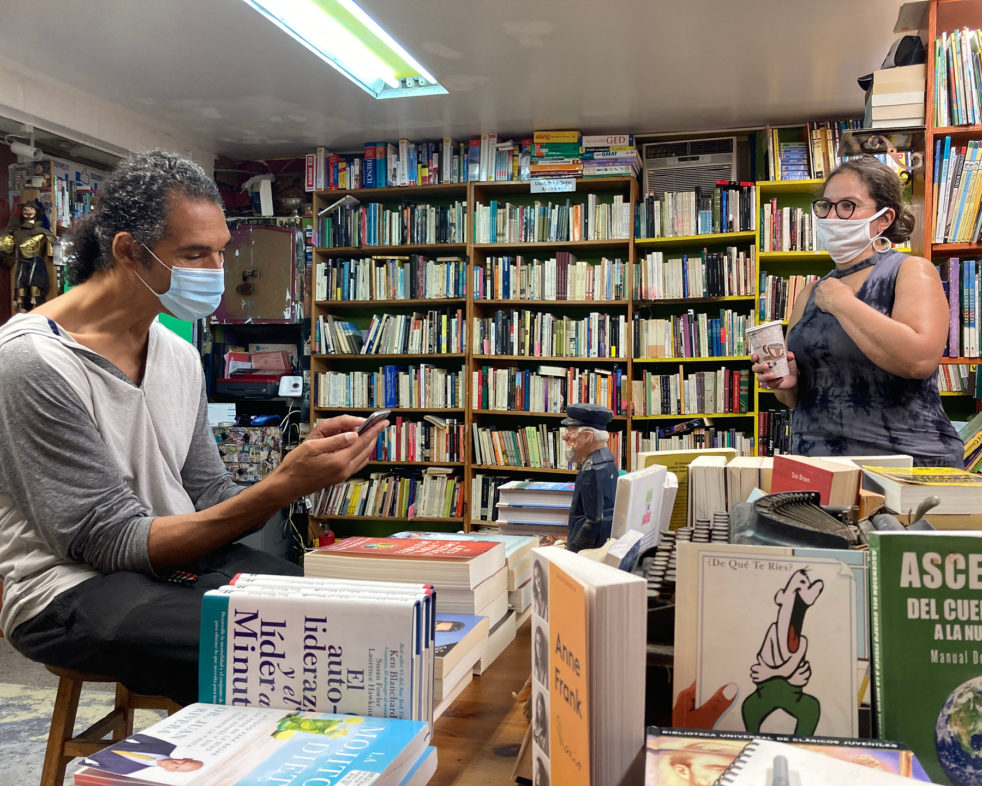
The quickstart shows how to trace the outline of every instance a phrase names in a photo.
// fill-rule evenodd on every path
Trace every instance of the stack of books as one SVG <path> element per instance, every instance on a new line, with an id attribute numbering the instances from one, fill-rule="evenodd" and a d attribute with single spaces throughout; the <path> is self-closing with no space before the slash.
<path id="1" fill-rule="evenodd" d="M 256 707 L 192 704 L 138 733 L 132 734 L 85 758 L 73 777 L 76 786 L 183 784 L 190 786 L 222 784 L 352 783 L 399 786 L 423 786 L 436 771 L 437 751 L 430 743 L 430 725 L 420 721 L 375 718 L 349 714 L 334 714 Z M 180 771 L 157 762 L 181 762 Z"/>
<path id="2" fill-rule="evenodd" d="M 532 596 L 531 551 L 539 542 L 537 537 L 489 532 L 456 533 L 403 531 L 390 536 L 396 538 L 409 538 L 439 540 L 469 540 L 504 543 L 507 575 L 508 611 L 499 619 L 488 619 L 489 629 L 489 640 L 487 649 L 474 665 L 474 673 L 481 674 L 488 668 L 515 637 L 518 628 L 530 617 Z"/>
<path id="3" fill-rule="evenodd" d="M 923 126 L 925 122 L 925 101 L 926 65 L 920 64 L 878 70 L 873 73 L 873 83 L 866 96 L 864 128 L 901 128 L 915 126 Z"/>
<path id="4" fill-rule="evenodd" d="M 634 144 L 633 134 L 585 135 L 581 139 L 582 177 L 604 177 L 627 176 L 637 177 L 642 167 L 641 157 Z"/>
<path id="5" fill-rule="evenodd" d="M 488 652 L 488 621 L 486 617 L 440 612 L 436 618 L 434 684 L 434 719 L 439 717 L 472 680 L 476 666 Z"/>
<path id="6" fill-rule="evenodd" d="M 563 537 L 567 534 L 569 511 L 572 503 L 575 484 L 571 482 L 527 481 L 510 481 L 498 487 L 497 522 L 500 531 L 507 534 L 530 534 Z"/>
<path id="7" fill-rule="evenodd" d="M 581 136 L 579 130 L 562 130 L 558 131 L 534 131 L 531 162 L 529 168 L 531 179 L 564 177 L 575 178 L 583 175 L 584 167 L 581 155 Z"/>
<path id="8" fill-rule="evenodd" d="M 237 574 L 229 585 L 206 592 L 202 600 L 198 700 L 209 703 L 272 707 L 430 721 L 432 717 L 434 589 L 424 582 L 343 581 L 258 574 Z M 337 674 L 359 675 L 357 679 L 339 680 Z"/>
<path id="9" fill-rule="evenodd" d="M 440 611 L 469 614 L 500 620 L 508 612 L 507 573 L 505 562 L 505 547 L 499 543 L 483 541 L 452 541 L 399 538 L 351 537 L 309 552 L 304 559 L 305 576 L 348 579 L 380 579 L 431 583 L 437 591 Z"/>

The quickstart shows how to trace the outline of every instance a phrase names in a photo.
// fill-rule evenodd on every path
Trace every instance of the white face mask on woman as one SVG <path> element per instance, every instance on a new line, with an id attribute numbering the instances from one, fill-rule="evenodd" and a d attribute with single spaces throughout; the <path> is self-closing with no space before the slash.
<path id="1" fill-rule="evenodd" d="M 885 213 L 889 208 L 884 207 L 866 219 L 816 218 L 817 226 L 817 242 L 819 247 L 827 250 L 836 264 L 841 265 L 849 263 L 879 238 L 883 237 L 881 233 L 871 238 L 869 228 L 871 222 Z"/>

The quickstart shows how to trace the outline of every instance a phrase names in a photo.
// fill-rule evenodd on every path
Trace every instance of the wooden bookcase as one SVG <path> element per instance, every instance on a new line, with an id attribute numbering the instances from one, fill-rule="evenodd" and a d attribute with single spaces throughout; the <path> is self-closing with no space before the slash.
<path id="1" fill-rule="evenodd" d="M 950 259 L 982 258 L 982 243 L 936 243 L 937 197 L 935 193 L 935 149 L 937 141 L 950 137 L 952 147 L 965 145 L 968 141 L 982 139 L 982 124 L 941 127 L 935 126 L 935 41 L 945 32 L 949 33 L 961 27 L 977 28 L 982 26 L 982 0 L 931 0 L 928 11 L 928 37 L 926 99 L 925 162 L 923 183 L 924 223 L 923 238 L 919 234 L 915 252 L 942 266 Z M 945 398 L 949 408 L 978 409 L 978 403 L 971 395 L 945 394 L 956 399 Z M 975 365 L 979 363 L 979 356 L 945 358 L 942 363 Z"/>
<path id="2" fill-rule="evenodd" d="M 687 379 L 702 377 L 694 386 L 704 392 L 703 401 L 707 401 L 716 390 L 716 400 L 723 399 L 723 406 L 697 407 L 694 411 L 688 402 L 680 413 L 658 414 L 648 411 L 647 402 L 635 401 L 632 418 L 632 442 L 639 450 L 672 449 L 670 437 L 657 437 L 658 429 L 678 424 L 694 418 L 711 418 L 719 445 L 739 447 L 738 440 L 754 437 L 754 411 L 750 394 L 751 374 L 749 353 L 735 354 L 724 351 L 714 355 L 711 346 L 707 353 L 695 346 L 679 355 L 674 349 L 665 358 L 661 349 L 654 352 L 642 345 L 640 319 L 668 319 L 683 327 L 689 319 L 727 319 L 732 314 L 745 318 L 745 326 L 752 326 L 757 276 L 755 257 L 756 232 L 751 230 L 687 236 L 637 239 L 633 297 L 634 327 L 640 333 L 633 343 L 637 351 L 632 355 L 632 380 L 677 378 L 680 385 Z M 665 260 L 701 261 L 703 257 L 724 253 L 731 248 L 734 256 L 742 253 L 748 264 L 749 294 L 651 299 L 639 284 L 641 266 L 650 252 L 661 252 Z M 743 402 L 740 402 L 739 381 L 736 387 L 737 406 L 723 394 L 726 389 L 732 390 L 733 380 L 724 381 L 716 371 L 724 375 L 745 372 Z M 642 391 L 650 396 L 656 394 L 648 385 L 640 385 Z M 713 372 L 714 379 L 710 381 L 705 372 Z"/>
<path id="3" fill-rule="evenodd" d="M 431 415 L 451 425 L 464 422 L 465 364 L 463 336 L 460 347 L 419 346 L 411 353 L 374 352 L 365 354 L 326 351 L 318 345 L 320 321 L 353 322 L 364 333 L 374 318 L 413 318 L 457 319 L 466 337 L 464 282 L 445 281 L 450 289 L 434 284 L 428 292 L 414 292 L 398 283 L 407 284 L 413 267 L 422 257 L 465 275 L 467 255 L 466 232 L 467 184 L 315 192 L 313 200 L 315 247 L 313 254 L 314 291 L 311 300 L 311 422 L 345 412 L 364 415 L 376 409 L 391 408 L 390 421 L 409 433 L 409 429 L 436 431 L 437 427 L 423 419 Z M 441 467 L 463 484 L 464 446 L 438 460 L 422 460 L 410 454 L 405 444 L 396 443 L 392 459 L 372 461 L 360 476 L 372 473 L 404 476 L 409 472 Z M 372 222 L 380 236 L 351 238 L 350 245 L 325 245 L 324 217 L 340 222 L 347 216 L 344 207 L 318 215 L 347 195 L 360 201 L 350 211 L 373 210 Z M 423 393 L 433 387 L 421 383 L 411 387 L 405 381 L 387 401 L 377 387 L 385 376 L 387 367 L 393 368 L 388 381 L 400 377 L 433 380 L 439 375 L 457 376 L 457 395 L 431 405 L 434 398 Z M 335 398 L 328 397 L 325 373 L 377 375 L 362 388 L 368 394 L 359 398 L 356 392 L 335 390 Z M 428 220 L 421 213 L 427 207 L 455 210 L 458 223 L 456 236 L 432 243 L 433 238 L 419 237 L 437 229 L 439 217 Z M 317 269 L 333 265 L 340 273 L 343 260 L 349 261 L 346 271 L 361 269 L 361 276 L 349 275 L 345 290 L 340 285 L 327 293 L 316 291 Z M 351 522 L 350 526 L 381 520 L 377 517 L 339 513 L 311 516 L 311 538 L 317 535 L 321 522 Z M 415 524 L 463 526 L 463 517 L 416 517 L 411 518 Z M 413 241 L 392 243 L 381 235 L 385 226 L 395 224 L 407 227 L 411 221 L 413 234 L 388 240 Z M 384 521 L 405 525 L 411 520 L 406 516 L 384 517 Z M 388 209 L 388 225 L 379 214 Z"/>

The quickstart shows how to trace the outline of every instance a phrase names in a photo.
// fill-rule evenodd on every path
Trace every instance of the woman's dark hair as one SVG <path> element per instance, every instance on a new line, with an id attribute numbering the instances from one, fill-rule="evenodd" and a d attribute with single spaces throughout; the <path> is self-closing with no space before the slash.
<path id="1" fill-rule="evenodd" d="M 915 212 L 903 199 L 903 186 L 897 173 L 889 166 L 872 156 L 865 155 L 843 162 L 830 174 L 825 183 L 838 174 L 849 172 L 857 176 L 866 187 L 874 201 L 878 210 L 884 208 L 893 208 L 895 215 L 894 221 L 882 234 L 894 244 L 904 244 L 909 238 L 915 226 Z"/>
<path id="2" fill-rule="evenodd" d="M 98 190 L 98 205 L 90 214 L 73 225 L 70 236 L 73 244 L 72 256 L 68 266 L 69 283 L 79 284 L 87 280 L 93 273 L 114 267 L 112 244 L 117 232 L 130 232 L 138 242 L 150 248 L 165 235 L 170 212 L 170 200 L 177 195 L 199 200 L 209 200 L 222 207 L 221 197 L 214 182 L 198 164 L 180 155 L 161 151 L 152 151 L 132 155 L 119 163 Z"/>

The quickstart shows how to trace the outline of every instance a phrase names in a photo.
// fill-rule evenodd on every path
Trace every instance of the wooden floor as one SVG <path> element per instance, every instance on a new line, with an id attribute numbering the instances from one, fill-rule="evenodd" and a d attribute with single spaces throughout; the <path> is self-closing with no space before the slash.
<path id="1" fill-rule="evenodd" d="M 520 690 L 531 672 L 531 621 L 527 621 L 519 630 L 515 639 L 484 674 L 474 679 L 435 724 L 433 742 L 438 752 L 438 768 L 429 786 L 493 786 L 512 783 L 512 772 L 528 723 L 512 694 Z"/>

